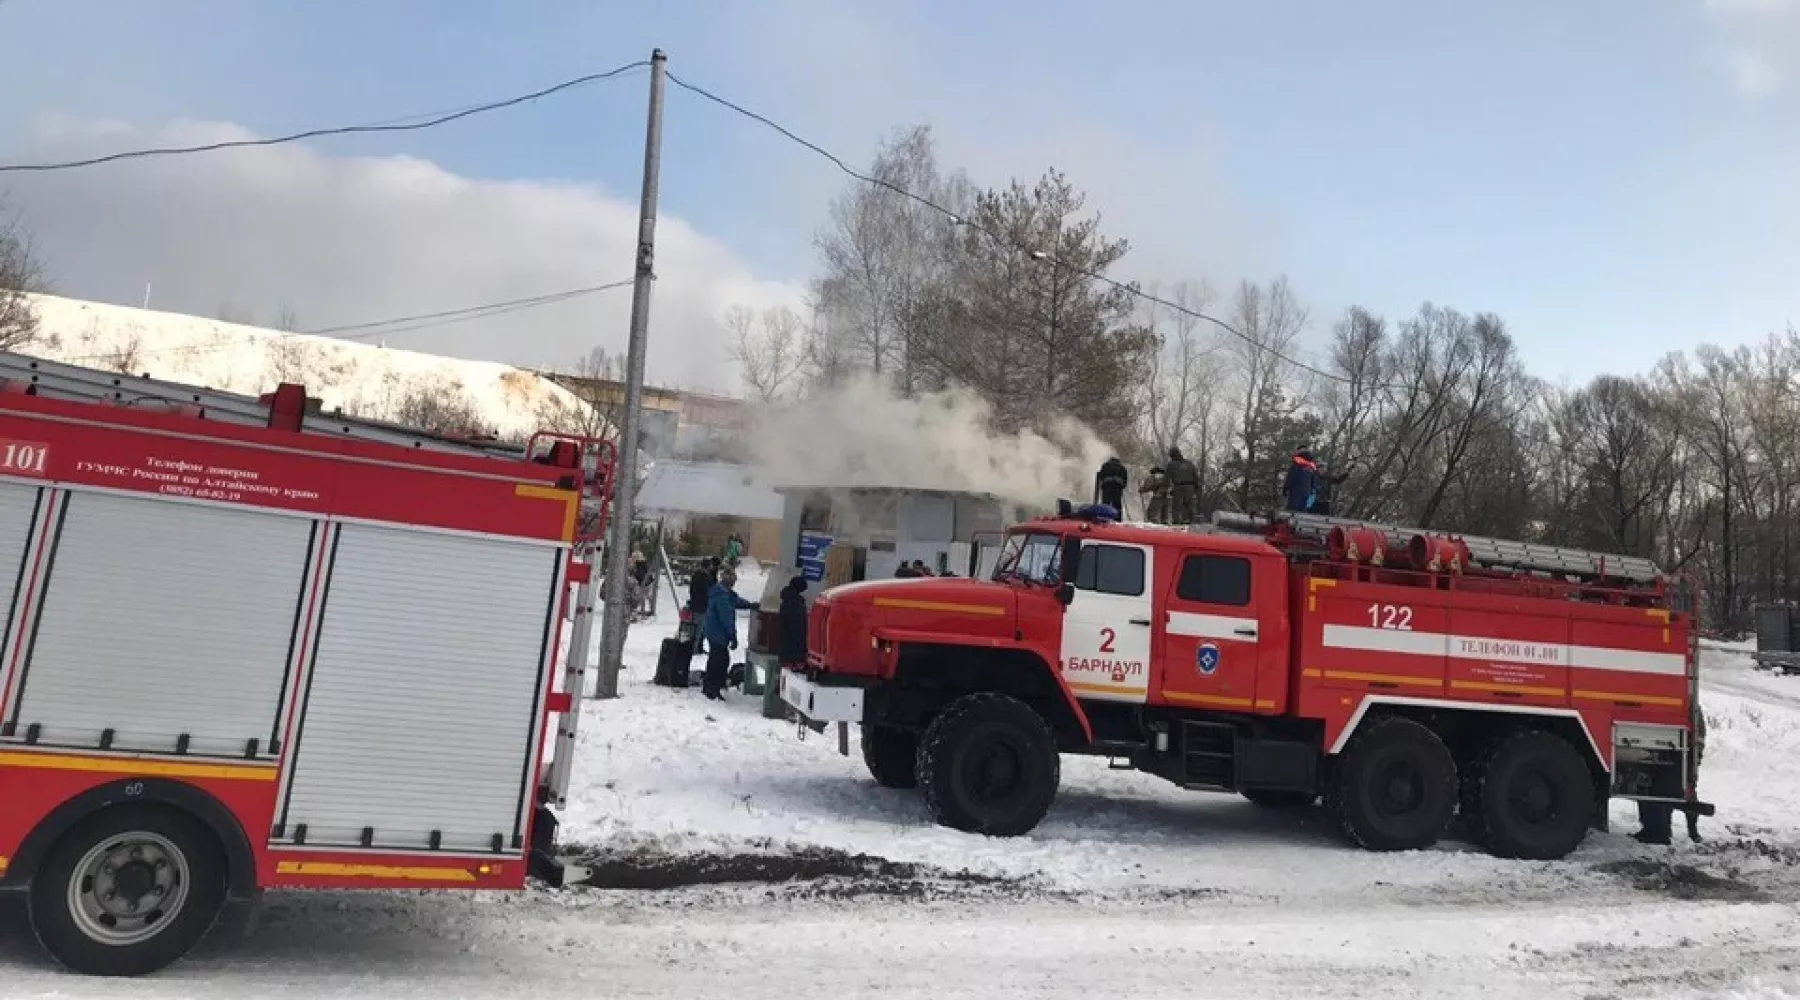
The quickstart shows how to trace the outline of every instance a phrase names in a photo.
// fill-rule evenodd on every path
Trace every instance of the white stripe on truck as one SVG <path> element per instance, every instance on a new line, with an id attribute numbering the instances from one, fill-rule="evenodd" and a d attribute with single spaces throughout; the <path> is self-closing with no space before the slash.
<path id="1" fill-rule="evenodd" d="M 1675 676 L 1686 676 L 1686 657 L 1681 653 L 1657 652 L 1390 629 L 1328 624 L 1323 627 L 1322 644 L 1328 648 L 1413 655 L 1443 656 L 1458 659 Z"/>

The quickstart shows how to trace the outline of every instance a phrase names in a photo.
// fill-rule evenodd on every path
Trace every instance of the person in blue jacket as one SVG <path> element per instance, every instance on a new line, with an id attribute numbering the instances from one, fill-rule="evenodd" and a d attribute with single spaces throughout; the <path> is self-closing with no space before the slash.
<path id="1" fill-rule="evenodd" d="M 1312 510 L 1318 487 L 1318 475 L 1317 466 L 1309 449 L 1300 449 L 1293 456 L 1283 482 L 1283 491 L 1286 509 L 1295 512 L 1304 512 Z"/>
<path id="2" fill-rule="evenodd" d="M 741 609 L 755 609 L 759 604 L 739 597 L 733 589 L 737 579 L 736 572 L 729 566 L 720 566 L 718 576 L 709 593 L 702 625 L 708 651 L 702 686 L 702 695 L 713 700 L 721 700 L 728 672 L 731 650 L 737 649 L 737 612 Z"/>

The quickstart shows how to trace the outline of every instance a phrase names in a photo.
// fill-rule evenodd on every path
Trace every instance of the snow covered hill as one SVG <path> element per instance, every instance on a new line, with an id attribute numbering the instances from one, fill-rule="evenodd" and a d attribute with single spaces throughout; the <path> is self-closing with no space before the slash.
<path id="1" fill-rule="evenodd" d="M 33 296 L 42 338 L 24 351 L 50 360 L 257 395 L 284 381 L 300 382 L 329 409 L 341 408 L 361 416 L 398 420 L 409 402 L 459 406 L 477 415 L 486 428 L 504 436 L 526 434 L 566 419 L 584 406 L 573 394 L 535 373 L 499 363 L 463 360 L 330 337 L 295 334 L 197 317 L 42 295 Z"/>

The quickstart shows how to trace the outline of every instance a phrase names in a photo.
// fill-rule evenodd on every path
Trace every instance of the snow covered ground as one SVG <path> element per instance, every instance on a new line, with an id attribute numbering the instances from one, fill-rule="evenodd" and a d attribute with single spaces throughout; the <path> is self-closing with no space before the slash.
<path id="1" fill-rule="evenodd" d="M 191 998 L 524 996 L 689 997 L 1131 997 L 1460 996 L 1505 997 L 1800 996 L 1800 701 L 1800 680 L 1759 675 L 1738 649 L 1708 650 L 1704 699 L 1710 730 L 1702 787 L 1721 815 L 1703 823 L 1706 842 L 1654 849 L 1631 841 L 1635 811 L 1615 806 L 1615 833 L 1594 835 L 1577 855 L 1560 863 L 1502 862 L 1457 844 L 1409 854 L 1377 855 L 1347 848 L 1316 815 L 1272 815 L 1232 796 L 1196 794 L 1088 759 L 1067 759 L 1062 792 L 1046 823 L 1027 837 L 995 841 L 931 826 L 915 793 L 881 790 L 864 774 L 859 755 L 837 756 L 834 737 L 797 738 L 792 726 L 761 718 L 754 699 L 733 693 L 723 705 L 649 684 L 657 644 L 674 627 L 671 613 L 633 627 L 621 699 L 587 704 L 565 840 L 609 858 L 640 857 L 664 865 L 690 859 L 874 857 L 922 866 L 926 873 L 789 883 L 745 882 L 656 890 L 539 890 L 516 895 L 322 894 L 273 897 L 263 927 L 251 941 L 214 940 L 164 976 L 123 984 L 70 979 L 47 967 L 25 943 L 22 919 L 0 908 L 0 996 Z M 745 597 L 761 593 L 753 572 L 738 584 Z"/>

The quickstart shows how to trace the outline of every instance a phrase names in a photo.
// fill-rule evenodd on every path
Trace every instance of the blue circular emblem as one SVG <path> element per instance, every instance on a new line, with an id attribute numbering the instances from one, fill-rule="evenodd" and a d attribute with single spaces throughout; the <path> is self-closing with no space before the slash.
<path id="1" fill-rule="evenodd" d="M 1220 665 L 1221 655 L 1219 648 L 1213 643 L 1203 643 L 1197 649 L 1197 669 L 1202 675 L 1209 676 L 1213 675 Z"/>

